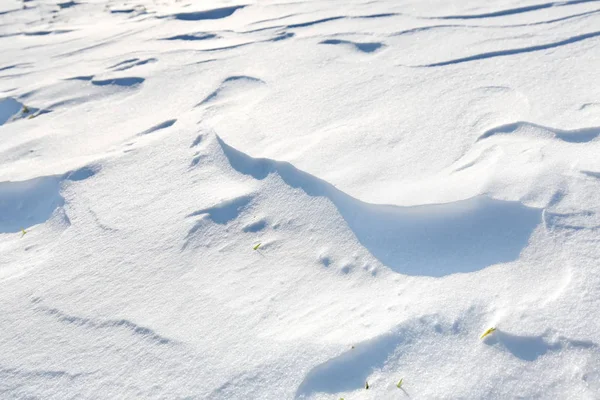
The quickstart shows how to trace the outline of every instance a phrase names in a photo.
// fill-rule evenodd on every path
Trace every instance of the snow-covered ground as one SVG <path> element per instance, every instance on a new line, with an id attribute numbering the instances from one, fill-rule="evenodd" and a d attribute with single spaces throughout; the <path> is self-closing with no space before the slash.
<path id="1" fill-rule="evenodd" d="M 0 5 L 0 399 L 599 399 L 600 391 L 600 3 L 594 0 L 542 1 L 303 0 L 193 1 L 185 0 L 89 1 L 1 0 Z M 483 331 L 497 329 L 482 340 Z"/>

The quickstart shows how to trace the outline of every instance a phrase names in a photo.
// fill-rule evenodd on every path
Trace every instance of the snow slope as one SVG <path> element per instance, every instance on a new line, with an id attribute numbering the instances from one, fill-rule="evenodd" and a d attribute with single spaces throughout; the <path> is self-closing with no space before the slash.
<path id="1" fill-rule="evenodd" d="M 517 399 L 596 399 L 600 397 L 600 157 L 600 3 L 594 0 L 537 1 L 301 1 L 253 0 L 245 2 L 3 0 L 0 9 L 0 396 L 7 399 Z M 478 337 L 491 326 L 498 329 L 483 340 Z"/>

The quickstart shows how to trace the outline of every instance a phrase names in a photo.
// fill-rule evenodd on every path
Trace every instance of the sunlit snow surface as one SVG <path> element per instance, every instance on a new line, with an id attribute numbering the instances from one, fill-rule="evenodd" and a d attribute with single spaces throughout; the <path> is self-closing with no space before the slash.
<path id="1" fill-rule="evenodd" d="M 383 1 L 98 1 L 3 0 L 0 4 L 0 393 L 2 399 L 525 399 L 596 399 L 600 397 L 600 9 L 600 1 Z M 498 329 L 482 341 L 478 337 L 491 326 Z"/>

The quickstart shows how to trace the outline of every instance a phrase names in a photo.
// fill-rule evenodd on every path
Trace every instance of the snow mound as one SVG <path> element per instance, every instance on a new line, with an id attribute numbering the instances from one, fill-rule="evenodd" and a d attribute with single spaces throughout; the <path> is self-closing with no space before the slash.
<path id="1" fill-rule="evenodd" d="M 13 117 L 21 112 L 23 108 L 23 104 L 12 98 L 7 98 L 0 100 L 0 126 L 10 121 Z"/>
<path id="2" fill-rule="evenodd" d="M 61 176 L 46 176 L 18 182 L 0 182 L 0 233 L 14 233 L 45 222 L 55 214 L 56 210 L 64 205 L 64 199 L 60 193 L 64 181 L 78 181 L 86 179 L 94 175 L 98 169 L 97 167 L 84 167 L 78 170 L 67 173 Z"/>
<path id="3" fill-rule="evenodd" d="M 324 196 L 332 202 L 361 243 L 385 265 L 401 273 L 410 275 L 443 276 L 460 272 L 473 272 L 493 264 L 508 262 L 518 258 L 520 251 L 527 245 L 529 236 L 541 222 L 541 210 L 524 206 L 518 202 L 502 201 L 481 196 L 452 203 L 406 207 L 370 204 L 355 199 L 322 180 L 297 169 L 290 164 L 267 159 L 254 159 L 227 145 L 222 139 L 218 140 L 232 167 L 239 172 L 259 180 L 275 172 L 291 187 L 301 189 L 310 196 Z"/>

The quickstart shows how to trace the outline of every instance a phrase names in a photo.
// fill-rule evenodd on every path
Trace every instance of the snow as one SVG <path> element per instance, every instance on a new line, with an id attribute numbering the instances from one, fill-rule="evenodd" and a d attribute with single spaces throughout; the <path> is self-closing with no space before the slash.
<path id="1" fill-rule="evenodd" d="M 0 398 L 87 399 L 143 398 L 216 399 L 596 399 L 600 394 L 600 311 L 600 190 L 600 102 L 596 82 L 600 81 L 600 11 L 595 1 L 359 1 L 162 2 L 5 0 L 0 9 Z M 492 326 L 498 329 L 482 340 L 479 336 Z"/>

